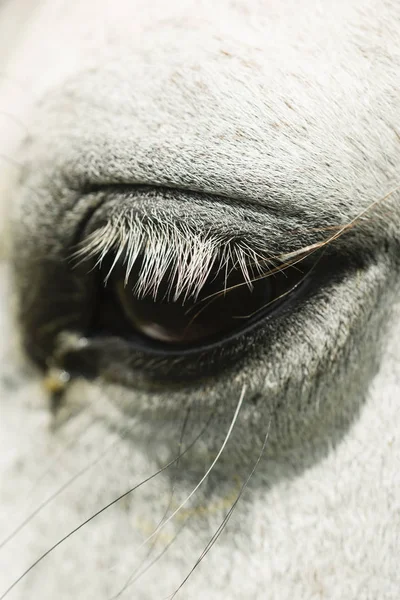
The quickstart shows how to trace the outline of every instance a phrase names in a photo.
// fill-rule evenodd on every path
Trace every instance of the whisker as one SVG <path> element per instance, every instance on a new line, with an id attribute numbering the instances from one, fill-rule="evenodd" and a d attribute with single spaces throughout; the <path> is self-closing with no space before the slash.
<path id="1" fill-rule="evenodd" d="M 246 390 L 246 385 L 243 385 L 242 391 L 233 417 L 227 433 L 223 442 L 215 458 L 203 476 L 198 483 L 186 498 L 174 511 L 168 518 L 167 520 L 154 530 L 152 534 L 146 538 L 143 543 L 139 546 L 139 550 L 147 543 L 160 531 L 164 528 L 193 496 L 207 478 L 219 459 L 231 435 L 233 429 L 238 417 L 244 398 Z"/>
<path id="2" fill-rule="evenodd" d="M 95 464 L 98 461 L 94 461 L 87 465 L 80 471 L 63 484 L 60 488 L 46 499 L 14 528 L 0 543 L 0 550 L 9 542 L 46 506 L 67 488 L 71 484 Z M 39 484 L 53 468 L 58 462 L 75 443 L 79 441 L 88 430 L 88 428 L 84 428 L 73 440 L 69 440 L 69 441 L 62 450 L 43 471 L 31 487 L 31 488 L 27 495 L 31 494 Z M 93 426 L 95 421 L 91 422 Z M 102 455 L 97 459 L 100 460 Z"/>
<path id="3" fill-rule="evenodd" d="M 39 556 L 3 593 L 0 597 L 0 600 L 4 600 L 13 589 L 39 564 L 57 548 L 68 539 L 97 517 L 124 498 L 144 485 L 166 470 L 175 463 L 190 450 L 202 435 L 208 426 L 214 414 L 213 410 L 205 426 L 189 445 L 176 457 L 167 463 L 157 471 L 115 498 L 82 522 L 61 538 L 46 551 Z"/>
<path id="4" fill-rule="evenodd" d="M 229 521 L 238 503 L 255 472 L 260 462 L 266 447 L 269 435 L 271 422 L 271 418 L 270 418 L 267 430 L 261 450 L 250 473 L 241 487 L 237 496 L 231 507 L 218 528 L 198 558 L 195 564 L 175 591 L 168 598 L 168 600 L 173 600 L 178 593 L 182 588 L 199 565 L 214 545 Z"/>
<path id="5" fill-rule="evenodd" d="M 140 570 L 145 562 L 149 559 L 158 539 L 156 535 L 146 555 L 138 566 L 131 574 L 122 587 L 110 600 L 115 600 L 121 596 L 127 588 L 135 582 L 140 576 L 137 572 L 143 573 L 147 571 L 150 566 L 147 567 L 141 571 Z M 164 522 L 171 507 L 175 489 L 176 479 L 175 477 L 171 487 L 171 491 L 168 503 L 163 515 L 156 527 L 157 528 Z M 191 410 L 191 404 L 189 404 L 185 414 L 185 416 L 181 431 L 178 447 L 179 452 L 181 451 L 184 435 Z M 170 542 L 163 550 L 162 555 L 166 552 L 170 545 Z M 175 466 L 179 466 L 180 457 Z M 157 556 L 156 559 L 149 564 L 152 565 L 158 558 Z"/>
<path id="6" fill-rule="evenodd" d="M 124 439 L 126 435 L 132 431 L 134 424 L 130 427 L 126 427 L 120 434 L 120 437 L 110 444 L 92 461 L 87 464 L 80 470 L 72 476 L 53 493 L 49 496 L 35 509 L 24 519 L 18 525 L 0 544 L 0 549 L 2 548 L 18 534 L 26 526 L 47 506 L 67 489 L 84 474 L 88 472 L 91 468 L 100 463 L 105 456 Z M 64 448 L 57 458 L 65 454 L 66 450 L 69 448 L 86 433 L 88 429 L 86 429 L 80 432 L 73 441 Z M 55 460 L 40 477 L 39 481 L 43 478 L 56 462 Z M 95 424 L 93 420 L 92 425 Z"/>
<path id="7" fill-rule="evenodd" d="M 298 256 L 301 253 L 307 253 L 308 256 L 317 250 L 336 240 L 349 230 L 368 213 L 381 203 L 385 202 L 387 199 L 400 190 L 400 186 L 397 186 L 382 197 L 372 202 L 348 223 L 340 227 L 337 232 L 325 240 L 311 245 L 297 251 L 282 255 L 281 258 L 285 259 Z"/>
<path id="8" fill-rule="evenodd" d="M 295 291 L 299 286 L 303 284 L 306 279 L 315 268 L 322 258 L 322 255 L 320 255 L 315 262 L 303 277 L 298 281 L 289 289 L 284 292 L 280 295 L 274 298 L 270 301 L 263 305 L 259 308 L 251 313 L 234 317 L 236 319 L 247 319 L 252 317 L 269 306 L 285 297 Z"/>
<path id="9" fill-rule="evenodd" d="M 290 253 L 278 255 L 265 259 L 257 260 L 255 265 L 257 269 L 261 266 L 263 261 L 272 263 L 273 259 L 285 260 L 293 258 L 293 261 L 286 262 L 279 264 L 272 269 L 268 269 L 268 272 L 251 279 L 246 279 L 242 282 L 233 285 L 220 290 L 202 298 L 199 302 L 204 302 L 215 296 L 219 297 L 234 289 L 244 286 L 248 286 L 254 283 L 278 272 L 283 272 L 287 269 L 293 267 L 305 259 L 318 250 L 333 242 L 355 226 L 360 219 L 395 193 L 400 190 L 400 186 L 393 189 L 384 196 L 372 202 L 348 223 L 344 225 L 337 225 L 320 229 L 312 229 L 309 231 L 320 231 L 332 229 L 336 230 L 334 234 L 322 242 L 317 242 Z M 194 306 L 187 311 L 188 313 L 196 307 Z M 201 313 L 203 309 L 196 314 L 196 318 Z"/>
<path id="10" fill-rule="evenodd" d="M 159 554 L 154 557 L 153 560 L 140 571 L 134 577 L 129 583 L 129 584 L 124 586 L 117 595 L 110 598 L 109 600 L 115 600 L 121 596 L 129 587 L 135 583 L 155 564 L 166 554 L 169 549 L 173 544 L 179 537 L 188 524 L 190 517 L 187 517 L 181 526 L 172 538 L 166 545 Z"/>

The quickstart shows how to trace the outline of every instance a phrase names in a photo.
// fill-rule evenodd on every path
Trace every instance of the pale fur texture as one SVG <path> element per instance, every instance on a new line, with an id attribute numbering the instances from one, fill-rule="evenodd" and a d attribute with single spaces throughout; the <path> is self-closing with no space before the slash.
<path id="1" fill-rule="evenodd" d="M 168 276 L 167 297 L 173 301 L 184 300 L 191 297 L 197 299 L 207 280 L 211 276 L 213 269 L 218 273 L 222 271 L 228 277 L 229 271 L 234 268 L 240 270 L 244 284 L 251 289 L 256 278 L 268 273 L 268 259 L 244 242 L 221 239 L 211 232 L 203 232 L 201 228 L 194 230 L 183 221 L 180 226 L 166 217 L 160 221 L 157 217 L 145 222 L 135 211 L 111 215 L 107 224 L 93 232 L 83 243 L 81 248 L 73 255 L 77 260 L 95 259 L 95 266 L 100 268 L 105 258 L 112 254 L 114 258 L 103 279 L 106 285 L 119 259 L 124 261 L 124 284 L 128 285 L 133 267 L 140 262 L 140 266 L 132 288 L 133 293 L 139 298 L 147 296 L 157 299 L 162 281 Z M 221 290 L 226 289 L 227 283 Z"/>
<path id="2" fill-rule="evenodd" d="M 22 6 L 9 0 L 0 4 L 0 217 L 1 221 L 0 336 L 0 542 L 0 591 L 7 599 L 50 600 L 132 598 L 155 600 L 173 596 L 190 600 L 255 599 L 397 600 L 399 596 L 400 504 L 400 319 L 398 297 L 400 282 L 400 5 L 395 0 L 249 1 L 82 0 L 26 0 Z M 171 299 L 196 298 L 212 269 L 236 265 L 246 283 L 288 261 L 311 260 L 309 287 L 210 359 L 207 347 L 197 355 L 145 355 L 120 335 L 97 335 L 89 330 L 100 293 L 98 266 L 103 281 L 121 258 L 127 283 L 140 255 L 141 267 L 133 294 L 155 296 L 166 274 L 172 272 Z M 64 395 L 49 402 L 49 388 L 66 383 Z M 210 549 L 226 516 L 230 521 Z M 136 489 L 137 485 L 165 467 L 163 471 Z M 42 384 L 48 366 L 52 377 Z"/>

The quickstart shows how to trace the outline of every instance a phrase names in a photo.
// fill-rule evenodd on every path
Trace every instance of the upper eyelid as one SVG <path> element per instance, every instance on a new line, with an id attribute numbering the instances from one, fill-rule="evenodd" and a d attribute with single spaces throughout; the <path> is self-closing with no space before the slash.
<path id="1" fill-rule="evenodd" d="M 284 230 L 278 218 L 274 225 L 275 215 L 268 215 L 268 223 L 258 240 L 244 221 L 241 231 L 240 224 L 235 223 L 241 234 L 230 234 L 229 225 L 223 235 L 217 228 L 202 228 L 201 219 L 196 231 L 184 223 L 174 222 L 168 214 L 164 217 L 162 208 L 155 220 L 147 216 L 142 204 L 142 194 L 149 203 L 152 194 L 168 207 L 168 198 L 174 198 L 179 203 L 188 202 L 192 213 L 197 215 L 191 201 L 197 196 L 177 190 L 142 188 L 144 187 L 103 190 L 104 196 L 100 209 L 101 217 L 94 211 L 78 244 L 71 255 L 72 265 L 78 265 L 89 260 L 90 270 L 106 262 L 108 266 L 102 275 L 106 284 L 117 263 L 124 262 L 125 284 L 133 267 L 141 254 L 143 260 L 135 289 L 145 294 L 158 287 L 163 279 L 167 262 L 177 271 L 182 271 L 182 263 L 186 264 L 185 275 L 174 289 L 174 299 L 182 294 L 195 297 L 199 292 L 206 273 L 217 264 L 223 265 L 229 256 L 243 275 L 243 285 L 250 286 L 262 277 L 273 275 L 292 267 L 307 271 L 319 257 L 313 254 L 321 247 L 325 253 L 330 251 L 330 246 L 324 248 L 325 237 L 336 235 L 324 228 L 314 233 L 303 230 L 302 235 L 293 235 L 294 224 L 287 225 Z M 151 225 L 150 229 L 145 223 L 146 218 L 150 218 Z M 211 203 L 217 203 L 218 198 L 212 198 Z M 247 215 L 245 210 L 242 216 L 245 220 Z M 129 192 L 125 197 L 122 190 Z M 221 215 L 225 205 L 223 200 Z M 272 239 L 275 246 L 269 245 Z M 305 252 L 302 243 L 308 248 Z M 172 212 L 177 216 L 175 207 Z"/>
<path id="2" fill-rule="evenodd" d="M 241 236 L 248 234 L 248 246 L 254 252 L 259 252 L 260 248 L 266 249 L 266 259 L 281 261 L 287 260 L 295 264 L 304 258 L 304 248 L 307 254 L 314 252 L 321 243 L 323 247 L 328 242 L 326 249 L 329 253 L 331 243 L 338 237 L 340 242 L 339 249 L 344 246 L 345 253 L 351 252 L 356 255 L 363 246 L 363 236 L 353 236 L 347 245 L 347 237 L 341 234 L 347 232 L 347 224 L 326 224 L 323 219 L 319 227 L 310 226 L 308 215 L 294 209 L 281 215 L 279 211 L 264 208 L 254 204 L 245 202 L 235 199 L 168 187 L 119 184 L 115 185 L 98 185 L 86 187 L 86 183 L 81 194 L 76 188 L 74 192 L 81 208 L 76 213 L 76 222 L 81 221 L 80 212 L 87 214 L 87 198 L 91 197 L 89 209 L 89 219 L 91 214 L 96 212 L 98 202 L 93 200 L 97 195 L 102 196 L 104 203 L 115 195 L 122 198 L 117 212 L 122 215 L 122 204 L 125 204 L 125 210 L 130 203 L 134 205 L 136 193 L 156 192 L 162 194 L 175 194 L 184 201 L 192 202 L 195 197 L 200 202 L 210 201 L 213 206 L 219 205 L 219 209 L 224 216 L 235 207 L 241 210 L 241 216 L 244 220 Z M 62 197 L 52 197 L 52 202 L 63 204 L 62 194 L 68 194 L 68 188 L 63 187 L 56 188 Z M 254 236 L 257 231 L 262 245 L 255 243 Z M 82 241 L 81 235 L 75 234 L 76 243 Z M 75 245 L 70 248 L 70 256 L 77 249 Z M 74 211 L 77 207 L 69 205 L 68 211 Z M 251 226 L 247 228 L 246 221 L 250 218 Z M 42 190 L 46 190 L 46 183 L 42 183 Z M 236 221 L 240 213 L 233 213 Z M 85 225 L 80 225 L 81 232 Z M 53 180 L 50 176 L 50 181 L 53 186 Z M 66 211 L 61 209 L 60 215 Z"/>
<path id="3" fill-rule="evenodd" d="M 206 231 L 209 223 L 214 221 L 215 226 L 209 229 L 209 233 L 219 235 L 224 239 L 238 243 L 243 239 L 253 251 L 267 252 L 268 248 L 278 254 L 283 253 L 298 246 L 298 238 L 307 236 L 308 241 L 318 238 L 325 232 L 325 228 L 311 228 L 302 220 L 301 216 L 278 215 L 274 210 L 266 209 L 221 196 L 200 193 L 191 190 L 157 186 L 125 185 L 121 186 L 103 186 L 89 190 L 88 194 L 93 198 L 98 194 L 100 200 L 96 209 L 86 219 L 85 229 L 92 231 L 96 228 L 114 224 L 119 226 L 128 221 L 137 209 L 139 201 L 142 209 L 145 202 L 148 215 L 161 220 L 165 209 L 167 224 L 170 218 L 168 214 L 172 204 L 174 212 L 178 218 L 178 209 L 182 215 L 182 224 L 188 223 L 183 216 L 195 213 L 200 217 L 196 229 Z M 157 206 L 158 201 L 165 202 L 163 209 Z M 203 225 L 201 215 L 208 217 Z M 272 251 L 269 258 L 274 258 Z M 188 232 L 192 227 L 188 226 Z"/>

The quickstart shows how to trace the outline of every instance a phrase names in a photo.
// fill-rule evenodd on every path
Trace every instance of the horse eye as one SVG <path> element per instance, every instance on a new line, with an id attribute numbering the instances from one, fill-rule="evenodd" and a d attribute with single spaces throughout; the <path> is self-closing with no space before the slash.
<path id="1" fill-rule="evenodd" d="M 101 330 L 131 338 L 140 338 L 141 343 L 148 346 L 159 345 L 176 350 L 182 347 L 194 347 L 221 341 L 238 333 L 261 320 L 285 301 L 304 279 L 304 273 L 300 269 L 293 267 L 272 268 L 264 274 L 254 273 L 246 280 L 243 275 L 243 270 L 232 265 L 212 269 L 200 291 L 195 297 L 182 294 L 176 297 L 175 276 L 170 270 L 152 293 L 141 294 L 136 285 L 140 268 L 140 263 L 126 280 L 121 266 L 114 271 L 103 291 L 98 310 L 96 328 Z"/>

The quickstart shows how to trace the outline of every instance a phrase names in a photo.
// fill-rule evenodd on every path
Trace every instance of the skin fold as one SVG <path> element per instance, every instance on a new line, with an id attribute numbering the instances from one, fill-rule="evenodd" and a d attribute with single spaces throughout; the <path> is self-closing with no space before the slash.
<path id="1" fill-rule="evenodd" d="M 109 600 L 113 598 L 256 599 L 396 600 L 399 596 L 400 486 L 399 398 L 400 394 L 400 239 L 400 5 L 395 0 L 190 2 L 125 0 L 12 2 L 0 1 L 0 480 L 0 598 Z M 131 343 L 117 330 L 112 334 L 96 330 L 106 274 L 124 278 L 126 265 L 113 260 L 118 252 L 144 252 L 149 269 L 138 277 L 143 290 L 161 285 L 170 265 L 177 266 L 183 291 L 193 295 L 207 273 L 207 261 L 249 253 L 263 265 L 288 265 L 298 271 L 299 286 L 271 310 L 226 343 L 185 353 L 147 352 Z"/>

